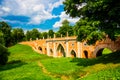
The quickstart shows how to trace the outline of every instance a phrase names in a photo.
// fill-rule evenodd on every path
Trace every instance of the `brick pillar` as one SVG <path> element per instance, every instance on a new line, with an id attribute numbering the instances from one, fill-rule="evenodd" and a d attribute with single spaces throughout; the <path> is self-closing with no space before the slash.
<path id="1" fill-rule="evenodd" d="M 82 47 L 82 43 L 80 43 L 80 58 L 83 58 L 82 54 L 83 52 L 81 51 L 83 51 Z"/>
<path id="2" fill-rule="evenodd" d="M 56 46 L 55 41 L 53 44 L 54 47 L 53 52 L 53 57 L 57 57 Z"/>
<path id="3" fill-rule="evenodd" d="M 47 55 L 50 56 L 50 51 L 49 46 L 49 42 L 47 42 Z"/>
<path id="4" fill-rule="evenodd" d="M 70 57 L 69 48 L 69 44 L 67 40 L 66 42 L 66 57 Z"/>
<path id="5" fill-rule="evenodd" d="M 82 42 L 81 44 L 78 40 L 77 45 L 78 53 L 77 57 L 80 58 L 82 58 Z"/>
<path id="6" fill-rule="evenodd" d="M 78 40 L 77 45 L 78 53 L 77 57 L 80 58 L 81 57 L 80 50 L 81 50 L 80 47 L 80 42 Z"/>

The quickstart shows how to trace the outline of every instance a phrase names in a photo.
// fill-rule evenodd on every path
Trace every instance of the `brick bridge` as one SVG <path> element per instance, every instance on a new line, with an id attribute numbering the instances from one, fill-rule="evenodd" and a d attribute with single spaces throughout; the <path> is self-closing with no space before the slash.
<path id="1" fill-rule="evenodd" d="M 103 49 L 106 48 L 110 49 L 113 52 L 117 50 L 120 50 L 120 38 L 119 38 L 115 41 L 111 41 L 107 36 L 106 39 L 101 41 L 97 41 L 94 45 L 87 45 L 86 42 L 81 42 L 77 41 L 76 37 L 68 37 L 54 38 L 56 37 L 53 38 L 43 39 L 31 41 L 23 42 L 20 44 L 26 44 L 32 47 L 33 49 L 41 54 L 45 54 L 49 56 L 58 57 L 71 57 L 86 58 L 94 58 L 98 56 L 101 56 L 102 54 Z"/>

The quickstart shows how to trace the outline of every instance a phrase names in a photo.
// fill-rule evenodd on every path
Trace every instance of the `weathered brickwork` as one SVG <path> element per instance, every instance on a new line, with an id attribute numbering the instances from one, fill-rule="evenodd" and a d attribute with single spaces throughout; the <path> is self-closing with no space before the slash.
<path id="1" fill-rule="evenodd" d="M 114 51 L 119 50 L 120 50 L 120 38 L 119 38 L 115 41 L 111 41 L 110 39 L 106 37 L 106 39 L 101 41 L 97 41 L 94 45 L 89 45 L 85 42 L 81 42 L 77 41 L 76 37 L 75 36 L 73 37 L 54 38 L 44 39 L 38 40 L 23 42 L 21 42 L 21 44 L 25 44 L 31 46 L 33 49 L 41 54 L 45 54 L 49 56 L 58 57 L 71 57 L 86 58 L 94 58 L 101 55 L 103 49 L 106 48 L 107 48 L 114 52 Z"/>

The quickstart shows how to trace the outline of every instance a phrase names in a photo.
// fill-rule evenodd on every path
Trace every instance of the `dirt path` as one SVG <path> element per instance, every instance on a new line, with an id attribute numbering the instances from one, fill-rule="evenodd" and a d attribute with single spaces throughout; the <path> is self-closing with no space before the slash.
<path id="1" fill-rule="evenodd" d="M 48 76 L 56 78 L 60 78 L 62 80 L 70 80 L 69 77 L 69 76 L 62 75 L 56 74 L 54 74 L 48 71 L 47 70 L 41 62 L 39 60 L 38 64 L 42 69 L 43 73 L 48 75 Z"/>

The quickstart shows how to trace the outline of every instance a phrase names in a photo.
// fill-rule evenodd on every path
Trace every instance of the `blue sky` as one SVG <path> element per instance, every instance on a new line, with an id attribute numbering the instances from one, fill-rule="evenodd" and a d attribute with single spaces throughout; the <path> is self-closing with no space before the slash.
<path id="1" fill-rule="evenodd" d="M 0 21 L 4 21 L 8 23 L 13 28 L 21 28 L 25 30 L 23 31 L 29 30 L 33 30 L 31 29 L 35 28 L 42 32 L 45 31 L 49 31 L 47 30 L 53 29 L 54 31 L 58 30 L 61 25 L 62 21 L 66 19 L 71 23 L 74 24 L 77 20 L 78 22 L 79 18 L 74 18 L 74 19 L 65 14 L 63 2 L 65 0 L 0 0 Z"/>

